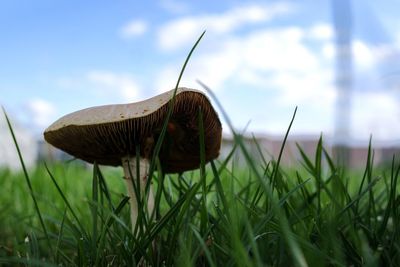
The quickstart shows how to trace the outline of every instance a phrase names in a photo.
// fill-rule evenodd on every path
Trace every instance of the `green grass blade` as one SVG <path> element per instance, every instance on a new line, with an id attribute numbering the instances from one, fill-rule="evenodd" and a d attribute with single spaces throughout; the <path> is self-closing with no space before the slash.
<path id="1" fill-rule="evenodd" d="M 172 114 L 173 109 L 175 101 L 176 92 L 179 86 L 180 82 L 182 78 L 187 65 L 193 53 L 203 37 L 205 33 L 205 31 L 203 31 L 203 32 L 192 47 L 185 60 L 180 72 L 171 101 L 169 103 L 168 111 L 162 128 L 159 136 L 154 148 L 152 159 L 150 164 L 149 173 L 149 180 L 151 180 L 154 171 L 156 160 L 158 156 L 165 136 L 168 124 L 169 121 Z"/>
<path id="2" fill-rule="evenodd" d="M 98 176 L 99 180 L 99 185 L 102 193 L 103 192 L 105 194 L 108 205 L 111 210 L 114 210 L 115 208 L 112 203 L 110 192 L 105 179 L 97 163 L 94 167 L 95 169 L 96 167 L 96 172 Z"/>
<path id="3" fill-rule="evenodd" d="M 98 197 L 99 182 L 98 175 L 98 171 L 97 173 L 98 168 L 97 164 L 95 161 L 93 169 L 92 188 L 92 201 L 91 205 L 92 219 L 92 252 L 95 253 L 96 251 L 97 244 L 98 228 L 98 212 L 99 208 Z M 95 257 L 95 254 L 91 256 Z"/>
<path id="4" fill-rule="evenodd" d="M 383 236 L 384 232 L 386 231 L 389 219 L 391 214 L 395 211 L 397 207 L 394 205 L 396 200 L 396 195 L 398 179 L 400 172 L 400 164 L 395 170 L 395 156 L 393 156 L 391 170 L 390 188 L 389 195 L 388 193 L 389 198 L 387 202 L 387 205 L 384 212 L 383 219 L 378 230 L 378 236 Z"/>
<path id="5" fill-rule="evenodd" d="M 35 232 L 31 231 L 25 240 L 26 244 L 27 242 L 28 250 L 28 257 L 34 259 L 40 259 L 40 255 L 39 248 L 38 240 L 36 236 Z"/>
<path id="6" fill-rule="evenodd" d="M 60 246 L 61 244 L 63 234 L 64 226 L 65 221 L 67 213 L 67 209 L 65 209 L 64 213 L 60 226 L 59 232 L 58 234 L 57 241 L 55 249 L 55 262 L 59 262 L 59 254 L 62 253 Z"/>
<path id="7" fill-rule="evenodd" d="M 221 201 L 224 209 L 224 211 L 227 217 L 230 218 L 230 207 L 227 200 L 221 181 L 220 177 L 219 172 L 218 172 L 214 162 L 212 161 L 211 160 L 211 165 L 212 171 L 214 175 L 214 180 L 216 181 L 216 185 L 217 195 Z"/>
<path id="8" fill-rule="evenodd" d="M 365 194 L 370 192 L 370 191 L 376 184 L 380 179 L 381 178 L 375 178 L 369 183 L 365 189 L 358 194 L 356 198 L 355 198 L 342 209 L 336 216 L 337 217 L 339 217 L 350 208 L 354 205 L 356 205 Z"/>
<path id="9" fill-rule="evenodd" d="M 294 262 L 299 266 L 308 266 L 303 253 L 300 248 L 298 244 L 294 238 L 287 220 L 283 215 L 281 210 L 279 206 L 273 200 L 273 192 L 272 190 L 259 173 L 252 160 L 251 157 L 246 149 L 243 144 L 241 137 L 237 134 L 229 117 L 218 100 L 215 96 L 213 92 L 204 84 L 200 80 L 198 82 L 211 96 L 216 103 L 224 118 L 235 138 L 235 140 L 238 144 L 244 156 L 249 167 L 257 177 L 263 186 L 268 196 L 271 200 L 272 206 L 276 215 L 278 216 L 285 239 L 290 250 Z M 291 122 L 285 135 L 284 142 L 286 141 L 289 132 L 293 123 L 297 109 L 297 106 L 292 118 Z M 276 178 L 279 165 L 280 159 L 278 159 L 278 163 L 276 167 L 276 172 L 272 175 Z M 282 154 L 282 148 L 280 154 Z"/>
<path id="10" fill-rule="evenodd" d="M 168 247 L 172 249 L 176 246 L 176 242 L 178 235 L 178 234 L 181 230 L 180 228 L 185 216 L 187 213 L 192 201 L 195 196 L 201 185 L 201 183 L 196 183 L 198 184 L 194 184 L 192 188 L 183 195 L 174 207 L 176 207 L 176 211 L 178 211 L 178 207 L 180 207 L 180 211 L 177 217 L 174 222 L 174 228 L 171 232 L 170 238 L 168 242 Z M 173 261 L 172 255 L 168 255 L 166 262 L 167 266 L 171 265 Z M 164 224 L 168 222 L 170 219 L 169 217 L 168 219 L 164 219 L 164 223 L 159 222 L 158 227 L 160 228 L 164 227 Z M 170 216 L 171 217 L 172 217 L 172 211 Z M 167 216 L 165 214 L 164 218 Z"/>
<path id="11" fill-rule="evenodd" d="M 217 267 L 216 266 L 213 259 L 212 258 L 211 253 L 205 242 L 198 231 L 191 225 L 190 226 L 190 227 L 193 233 L 200 245 L 202 249 L 202 251 L 206 257 L 209 264 L 209 266 L 213 267 Z"/>
<path id="12" fill-rule="evenodd" d="M 278 173 L 278 171 L 281 161 L 285 145 L 286 144 L 289 133 L 294 121 L 297 112 L 297 108 L 296 106 L 290 122 L 287 130 L 284 137 L 280 150 L 276 164 L 272 174 L 271 179 L 273 184 L 272 189 L 272 191 L 275 186 L 273 185 L 275 185 Z"/>
<path id="13" fill-rule="evenodd" d="M 209 221 L 207 209 L 207 202 L 206 198 L 207 190 L 207 186 L 205 168 L 206 161 L 205 150 L 205 144 L 204 127 L 203 116 L 202 112 L 201 107 L 199 107 L 198 114 L 199 139 L 200 163 L 200 176 L 202 187 L 202 201 L 200 219 L 201 217 L 201 222 L 200 227 L 201 233 L 205 233 L 204 232 L 207 227 L 207 222 Z"/>
<path id="14" fill-rule="evenodd" d="M 311 160 L 300 146 L 297 142 L 296 145 L 301 156 L 303 162 L 302 163 L 304 167 L 309 171 L 307 172 L 314 173 L 314 166 Z"/>
<path id="15" fill-rule="evenodd" d="M 84 235 L 87 239 L 88 237 L 88 236 L 79 218 L 76 214 L 74 210 L 65 196 L 61 189 L 52 173 L 50 171 L 46 163 L 44 163 L 45 168 L 48 174 L 56 188 L 61 197 L 74 218 L 76 222 L 79 226 L 81 233 L 84 233 Z"/>
<path id="16" fill-rule="evenodd" d="M 51 267 L 57 267 L 60 265 L 49 263 L 48 263 L 40 259 L 30 259 L 18 257 L 14 257 L 2 258 L 0 256 L 0 264 L 7 264 L 4 266 L 19 266 L 22 264 L 26 265 L 27 266 L 32 266 Z"/>
<path id="17" fill-rule="evenodd" d="M 318 227 L 320 227 L 321 221 L 321 207 L 322 203 L 321 202 L 321 198 L 322 180 L 322 176 L 321 172 L 322 164 L 322 135 L 321 135 L 318 142 L 315 155 L 315 160 L 314 167 L 315 165 L 314 171 L 315 169 L 313 176 L 315 177 L 317 184 L 317 219 L 316 217 Z"/>
<path id="18" fill-rule="evenodd" d="M 46 227 L 39 208 L 30 180 L 30 178 L 23 159 L 17 140 L 12 126 L 4 107 L 2 107 L 4 115 L 6 119 L 7 124 L 17 151 L 17 152 L 24 175 L 26 183 L 27 183 L 30 195 L 34 203 L 35 210 L 40 222 L 41 227 L 43 231 L 47 244 L 50 253 L 54 256 L 54 252 L 50 240 L 47 229 Z"/>

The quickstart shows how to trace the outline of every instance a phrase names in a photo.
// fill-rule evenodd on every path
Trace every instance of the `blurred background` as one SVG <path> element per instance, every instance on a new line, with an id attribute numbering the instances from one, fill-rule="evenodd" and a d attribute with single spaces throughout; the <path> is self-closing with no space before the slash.
<path id="1" fill-rule="evenodd" d="M 376 1 L 346 0 L 318 1 L 242 1 L 237 0 L 203 1 L 162 0 L 152 1 L 105 1 L 1 0 L 0 5 L 0 103 L 8 113 L 14 126 L 27 164 L 33 164 L 44 151 L 42 133 L 47 126 L 63 115 L 90 106 L 138 101 L 174 88 L 179 72 L 187 54 L 203 30 L 207 32 L 190 61 L 180 85 L 201 89 L 196 80 L 200 80 L 213 90 L 239 131 L 249 123 L 247 130 L 249 137 L 253 132 L 270 151 L 281 142 L 296 106 L 298 110 L 291 132 L 291 141 L 314 145 L 321 132 L 329 146 L 344 146 L 364 155 L 371 134 L 374 146 L 385 158 L 400 146 L 400 53 L 400 20 L 398 13 L 400 2 L 394 0 Z M 2 114 L 0 120 L 0 165 L 19 166 L 15 150 Z M 224 136 L 228 145 L 230 133 L 224 122 Z"/>

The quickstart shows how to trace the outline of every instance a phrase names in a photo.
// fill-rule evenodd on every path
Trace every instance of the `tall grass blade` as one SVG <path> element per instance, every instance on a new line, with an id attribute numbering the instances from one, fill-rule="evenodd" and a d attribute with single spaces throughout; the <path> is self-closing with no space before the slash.
<path id="1" fill-rule="evenodd" d="M 46 163 L 44 163 L 45 168 L 48 174 L 56 188 L 61 197 L 66 205 L 68 209 L 71 213 L 79 227 L 79 232 L 84 233 L 84 235 L 87 239 L 88 237 L 88 236 L 79 218 L 76 214 L 74 210 L 69 202 L 65 196 L 62 190 L 58 184 L 55 178 L 51 172 L 50 171 Z"/>
<path id="2" fill-rule="evenodd" d="M 170 249 L 174 249 L 176 245 L 176 241 L 178 236 L 178 234 L 181 230 L 180 228 L 185 216 L 187 213 L 192 201 L 200 187 L 202 183 L 198 183 L 193 185 L 193 187 L 182 196 L 175 206 L 174 210 L 172 209 L 163 217 L 164 221 L 157 224 L 158 228 L 162 228 L 165 223 L 167 223 L 175 212 L 172 211 L 176 210 L 177 212 L 180 207 L 180 211 L 177 217 L 174 221 L 174 227 L 172 231 L 168 242 L 168 246 Z M 166 262 L 167 266 L 171 265 L 173 261 L 172 255 L 168 255 Z M 157 230 L 160 231 L 161 229 Z"/>
<path id="3" fill-rule="evenodd" d="M 378 230 L 378 236 L 383 236 L 384 232 L 386 231 L 390 216 L 395 211 L 397 207 L 395 204 L 396 200 L 396 196 L 398 179 L 400 172 L 400 164 L 396 169 L 395 166 L 395 156 L 393 156 L 391 168 L 390 187 L 387 204 L 383 217 L 381 224 Z"/>
<path id="4" fill-rule="evenodd" d="M 207 186 L 205 168 L 206 161 L 205 148 L 205 144 L 204 127 L 203 116 L 202 111 L 200 106 L 199 105 L 198 116 L 199 137 L 200 165 L 200 176 L 202 187 L 202 199 L 201 212 L 200 216 L 201 220 L 200 228 L 202 233 L 204 233 L 208 219 L 207 205 L 206 196 L 208 189 L 207 191 Z"/>
<path id="5" fill-rule="evenodd" d="M 285 145 L 286 144 L 289 133 L 294 121 L 297 111 L 297 106 L 296 106 L 291 120 L 289 124 L 288 129 L 286 132 L 281 146 L 276 164 L 274 167 L 273 172 L 271 177 L 272 183 L 272 191 L 275 187 L 276 181 L 278 173 L 278 169 L 279 169 L 283 153 Z"/>
<path id="6" fill-rule="evenodd" d="M 54 256 L 54 253 L 53 248 L 51 244 L 49 235 L 40 211 L 34 192 L 31 184 L 29 175 L 24 162 L 18 143 L 12 126 L 4 107 L 2 107 L 3 112 L 6 119 L 7 124 L 17 151 L 17 152 L 24 175 L 26 183 L 27 183 L 30 195 L 34 203 L 35 210 L 40 222 L 41 227 L 43 231 L 47 244 L 47 245 L 52 256 Z"/>
<path id="7" fill-rule="evenodd" d="M 63 235 L 64 225 L 67 213 L 67 209 L 65 209 L 62 220 L 60 226 L 59 232 L 58 234 L 57 241 L 55 249 L 55 262 L 59 262 L 59 254 L 61 254 L 62 253 L 61 248 L 62 237 Z"/>
<path id="8" fill-rule="evenodd" d="M 197 81 L 211 96 L 217 105 L 235 138 L 235 140 L 239 145 L 244 156 L 250 168 L 253 172 L 258 178 L 262 185 L 263 185 L 268 196 L 271 199 L 272 207 L 278 218 L 279 219 L 281 228 L 288 246 L 291 252 L 291 256 L 293 257 L 293 261 L 299 266 L 308 266 L 303 253 L 300 248 L 298 244 L 294 238 L 287 220 L 284 216 L 279 206 L 273 199 L 273 189 L 265 182 L 263 178 L 259 173 L 254 164 L 248 152 L 244 146 L 242 142 L 242 138 L 236 133 L 229 117 L 216 97 L 210 88 L 200 81 Z M 297 106 L 292 118 L 291 122 L 285 135 L 284 143 L 285 142 L 292 125 L 297 110 Z M 276 178 L 277 172 L 272 176 Z M 277 163 L 276 170 L 277 170 L 279 166 Z M 280 155 L 283 153 L 281 148 Z M 278 159 L 278 163 L 281 161 Z"/>
<path id="9" fill-rule="evenodd" d="M 354 205 L 356 205 L 365 194 L 370 192 L 372 189 L 380 179 L 381 178 L 375 178 L 367 185 L 365 189 L 358 194 L 356 198 L 355 198 L 344 207 L 336 216 L 337 217 L 339 217 L 350 208 Z"/>
<path id="10" fill-rule="evenodd" d="M 182 67 L 174 90 L 172 99 L 169 103 L 168 111 L 165 119 L 159 136 L 154 148 L 152 159 L 150 164 L 149 173 L 149 183 L 147 184 L 150 184 L 156 161 L 156 159 L 158 156 L 165 136 L 167 128 L 174 106 L 176 93 L 185 70 L 190 58 L 203 37 L 205 33 L 205 31 L 203 31 L 203 32 L 192 47 L 186 58 Z"/>
<path id="11" fill-rule="evenodd" d="M 95 161 L 93 169 L 92 188 L 92 201 L 91 205 L 92 219 L 92 252 L 95 253 L 97 245 L 98 227 L 98 212 L 99 208 L 98 197 L 99 182 L 98 175 L 98 167 L 96 162 Z M 93 259 L 96 255 L 92 255 Z"/>
<path id="12" fill-rule="evenodd" d="M 92 167 L 96 168 L 96 172 L 98 176 L 100 189 L 105 194 L 106 198 L 108 204 L 110 209 L 114 211 L 115 209 L 112 202 L 110 192 L 107 185 L 106 181 L 97 163 Z"/>
<path id="13" fill-rule="evenodd" d="M 213 267 L 217 267 L 216 266 L 213 259 L 212 258 L 211 253 L 205 242 L 198 231 L 191 225 L 190 226 L 190 227 L 193 233 L 197 240 L 200 244 L 202 251 L 206 257 L 208 262 L 209 266 Z"/>

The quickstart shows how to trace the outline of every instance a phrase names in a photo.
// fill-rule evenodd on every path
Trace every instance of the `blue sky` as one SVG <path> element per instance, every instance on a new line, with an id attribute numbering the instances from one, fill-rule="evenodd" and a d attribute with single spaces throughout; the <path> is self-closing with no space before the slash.
<path id="1" fill-rule="evenodd" d="M 200 88 L 195 79 L 199 79 L 213 89 L 237 128 L 241 129 L 250 121 L 249 131 L 259 134 L 283 135 L 297 105 L 298 113 L 292 130 L 293 134 L 333 135 L 335 95 L 334 72 L 334 34 L 332 26 L 331 1 L 186 1 L 170 0 L 148 1 L 105 1 L 1 0 L 0 5 L 0 102 L 15 119 L 39 135 L 52 122 L 64 114 L 95 105 L 138 101 L 173 88 L 186 55 L 203 30 L 207 32 L 190 62 L 181 85 Z M 353 0 L 352 4 L 353 12 L 353 34 L 354 80 L 351 120 L 352 139 L 366 141 L 371 133 L 376 140 L 397 142 L 400 138 L 399 89 L 400 75 L 399 54 L 400 36 L 398 11 L 400 6 L 396 1 L 369 1 Z"/>

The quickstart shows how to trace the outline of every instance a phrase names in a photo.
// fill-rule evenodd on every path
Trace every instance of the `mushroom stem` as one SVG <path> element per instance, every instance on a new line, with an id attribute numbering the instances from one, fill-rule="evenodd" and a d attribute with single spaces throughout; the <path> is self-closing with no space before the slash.
<path id="1" fill-rule="evenodd" d="M 131 213 L 131 217 L 132 231 L 134 231 L 138 216 L 138 207 L 139 199 L 146 202 L 147 210 L 148 213 L 151 214 L 154 208 L 154 199 L 151 185 L 149 188 L 149 191 L 147 195 L 145 195 L 145 190 L 147 182 L 148 175 L 148 171 L 149 163 L 147 159 L 139 157 L 139 166 L 137 166 L 137 161 L 136 157 L 131 157 L 127 156 L 127 157 L 122 158 L 122 166 L 124 170 L 125 179 L 127 184 L 128 192 L 130 199 Z M 138 190 L 135 192 L 135 187 L 136 187 L 139 186 Z M 134 187 L 132 181 L 136 183 Z M 137 175 L 139 169 L 139 178 Z M 138 179 L 140 183 L 137 183 Z"/>

